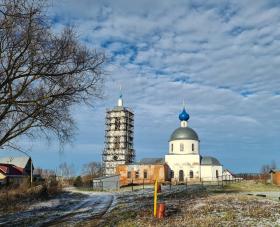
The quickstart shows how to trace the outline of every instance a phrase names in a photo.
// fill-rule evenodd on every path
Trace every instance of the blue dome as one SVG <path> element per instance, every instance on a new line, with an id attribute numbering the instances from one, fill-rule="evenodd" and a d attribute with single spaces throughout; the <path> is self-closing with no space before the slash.
<path id="1" fill-rule="evenodd" d="M 186 112 L 185 107 L 181 113 L 180 113 L 179 117 L 180 121 L 188 121 L 190 117 L 188 113 Z"/>

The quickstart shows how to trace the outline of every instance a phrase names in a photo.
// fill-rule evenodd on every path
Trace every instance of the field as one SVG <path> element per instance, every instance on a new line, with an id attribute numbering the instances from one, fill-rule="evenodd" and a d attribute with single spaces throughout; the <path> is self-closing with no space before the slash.
<path id="1" fill-rule="evenodd" d="M 204 187 L 196 186 L 190 186 L 188 190 L 184 190 L 169 194 L 164 194 L 159 196 L 159 200 L 166 203 L 167 207 L 167 217 L 161 220 L 155 219 L 152 215 L 152 198 L 147 197 L 135 196 L 133 202 L 119 203 L 113 211 L 107 214 L 103 221 L 93 222 L 87 222 L 88 226 L 92 225 L 117 226 L 208 226 L 280 226 L 280 203 L 278 199 L 273 197 L 269 198 L 256 196 L 251 192 L 276 193 L 280 193 L 279 187 L 274 186 L 252 181 L 244 181 L 227 185 L 222 188 L 215 186 Z"/>
<path id="2" fill-rule="evenodd" d="M 222 186 L 208 185 L 188 185 L 166 186 L 162 186 L 162 193 L 159 194 L 158 201 L 166 203 L 166 217 L 163 219 L 157 219 L 153 217 L 153 187 L 134 187 L 135 191 L 131 191 L 130 187 L 124 188 L 118 192 L 100 192 L 85 190 L 82 191 L 76 188 L 66 188 L 61 192 L 48 198 L 36 200 L 30 198 L 29 193 L 24 193 L 24 197 L 21 199 L 10 194 L 9 199 L 9 203 L 14 205 L 9 209 L 4 209 L 0 210 L 0 225 L 11 226 L 18 226 L 22 225 L 31 226 L 49 225 L 54 226 L 143 226 L 240 226 L 280 226 L 280 192 L 279 187 L 254 181 L 243 181 Z"/>

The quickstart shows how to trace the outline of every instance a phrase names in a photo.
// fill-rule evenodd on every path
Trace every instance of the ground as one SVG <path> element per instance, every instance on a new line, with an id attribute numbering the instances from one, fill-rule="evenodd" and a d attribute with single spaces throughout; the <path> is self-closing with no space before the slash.
<path id="1" fill-rule="evenodd" d="M 167 217 L 161 220 L 153 218 L 153 187 L 148 187 L 144 189 L 138 187 L 136 191 L 130 191 L 131 188 L 127 188 L 119 192 L 110 193 L 86 191 L 78 191 L 73 188 L 69 188 L 64 192 L 46 201 L 37 202 L 27 208 L 21 210 L 5 212 L 0 212 L 0 225 L 11 226 L 106 226 L 220 226 L 280 226 L 280 191 L 278 187 L 250 181 L 221 186 L 193 185 L 183 185 L 168 187 L 170 186 L 162 186 L 162 192 L 159 196 L 159 202 L 165 202 L 167 209 L 166 211 Z"/>

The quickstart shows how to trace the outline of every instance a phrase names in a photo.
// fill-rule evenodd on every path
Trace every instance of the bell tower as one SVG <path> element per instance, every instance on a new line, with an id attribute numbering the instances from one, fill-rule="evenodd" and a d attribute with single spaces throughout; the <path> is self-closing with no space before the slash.
<path id="1" fill-rule="evenodd" d="M 114 175 L 118 164 L 128 164 L 133 162 L 135 157 L 135 152 L 133 148 L 134 119 L 134 115 L 132 111 L 127 108 L 123 106 L 123 100 L 121 93 L 117 102 L 117 106 L 112 109 L 106 110 L 106 116 L 105 123 L 106 121 L 105 138 L 105 145 L 104 150 L 102 155 L 103 167 L 103 174 L 107 176 L 110 175 Z"/>

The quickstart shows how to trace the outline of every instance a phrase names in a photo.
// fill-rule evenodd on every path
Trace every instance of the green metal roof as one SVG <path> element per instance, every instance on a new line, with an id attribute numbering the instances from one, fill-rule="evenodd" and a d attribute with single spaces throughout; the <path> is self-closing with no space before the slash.
<path id="1" fill-rule="evenodd" d="M 177 128 L 172 134 L 170 138 L 170 141 L 175 140 L 199 140 L 199 138 L 197 134 L 192 128 L 188 127 L 179 127 L 181 128 Z"/>
<path id="2" fill-rule="evenodd" d="M 210 165 L 221 166 L 220 162 L 215 158 L 210 156 L 204 156 L 206 157 L 202 157 L 201 160 L 201 165 Z"/>

